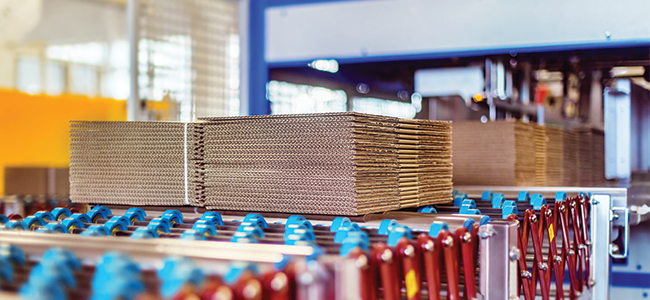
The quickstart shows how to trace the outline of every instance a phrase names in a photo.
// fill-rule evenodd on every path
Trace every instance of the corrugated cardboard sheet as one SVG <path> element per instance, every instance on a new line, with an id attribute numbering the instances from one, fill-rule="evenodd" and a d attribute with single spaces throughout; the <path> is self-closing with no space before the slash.
<path id="1" fill-rule="evenodd" d="M 69 168 L 63 168 L 27 167 L 5 167 L 4 191 L 6 195 L 56 195 L 66 197 L 70 194 L 69 185 Z"/>
<path id="2" fill-rule="evenodd" d="M 200 124 L 187 124 L 176 122 L 118 122 L 72 121 L 70 131 L 71 140 L 70 177 L 71 197 L 74 202 L 137 205 L 186 205 L 185 194 L 187 190 L 189 204 L 196 205 L 203 196 L 202 189 L 202 153 L 201 128 Z M 187 157 L 187 189 L 185 175 L 185 157 Z"/>
<path id="3" fill-rule="evenodd" d="M 583 128 L 575 130 L 568 130 L 555 126 L 544 126 L 516 121 L 498 121 L 486 123 L 476 122 L 453 123 L 453 146 L 454 182 L 459 185 L 538 186 L 589 186 L 602 184 L 604 180 L 604 137 L 601 131 L 589 128 Z"/>
<path id="4" fill-rule="evenodd" d="M 453 170 L 454 183 L 460 185 L 512 185 L 519 186 L 534 185 L 536 178 L 535 134 L 533 125 L 519 122 L 505 121 L 501 122 L 472 122 L 454 123 L 452 136 Z"/>
<path id="5" fill-rule="evenodd" d="M 302 115 L 284 115 L 208 118 L 188 126 L 186 153 L 184 123 L 154 122 L 72 122 L 71 127 L 71 181 L 73 202 L 114 203 L 137 205 L 185 205 L 184 157 L 188 156 L 189 204 L 214 209 L 350 215 L 355 215 L 437 203 L 451 200 L 452 182 L 450 122 L 407 120 L 354 113 L 329 113 Z"/>
<path id="6" fill-rule="evenodd" d="M 443 202 L 451 199 L 452 184 L 451 180 L 450 123 L 442 122 L 407 120 L 354 113 L 329 113 L 313 115 L 279 115 L 205 119 L 205 206 L 212 209 L 245 210 L 354 215 Z"/>
<path id="7" fill-rule="evenodd" d="M 602 130 L 590 128 L 582 128 L 578 129 L 574 129 L 578 140 L 578 145 L 577 149 L 578 155 L 577 166 L 578 172 L 577 179 L 580 186 L 593 186 L 601 184 L 606 181 L 604 174 L 605 173 L 604 168 L 604 134 Z"/>

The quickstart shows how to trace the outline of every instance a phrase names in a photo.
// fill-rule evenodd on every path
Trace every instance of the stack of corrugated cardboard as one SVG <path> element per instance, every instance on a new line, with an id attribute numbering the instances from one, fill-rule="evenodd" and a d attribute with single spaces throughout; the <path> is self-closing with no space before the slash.
<path id="1" fill-rule="evenodd" d="M 578 147 L 578 180 L 580 185 L 589 186 L 599 185 L 605 182 L 604 173 L 605 173 L 604 166 L 605 157 L 604 156 L 604 134 L 602 130 L 591 128 L 581 128 L 576 130 L 579 142 Z"/>
<path id="2" fill-rule="evenodd" d="M 545 131 L 546 133 L 546 146 L 545 153 L 546 163 L 545 184 L 548 186 L 561 186 L 566 185 L 564 158 L 564 146 L 565 139 L 563 127 L 553 126 L 551 125 L 546 127 Z"/>
<path id="3" fill-rule="evenodd" d="M 501 121 L 497 122 L 472 122 L 454 123 L 453 127 L 452 144 L 453 169 L 454 183 L 458 185 L 500 185 L 529 186 L 534 185 L 536 176 L 535 143 L 534 126 L 530 124 L 512 121 Z"/>
<path id="4" fill-rule="evenodd" d="M 415 207 L 438 203 L 451 197 L 449 193 L 452 189 L 451 136 L 451 127 L 449 122 L 398 119 L 396 131 L 398 142 L 397 146 L 398 150 L 400 201 L 400 208 L 409 207 Z"/>
<path id="5" fill-rule="evenodd" d="M 579 141 L 577 132 L 570 130 L 563 130 L 564 134 L 563 157 L 562 164 L 563 162 L 563 174 L 564 172 L 563 185 L 566 186 L 576 186 L 579 184 L 578 177 L 578 153 Z"/>
<path id="6" fill-rule="evenodd" d="M 547 149 L 548 143 L 548 139 L 545 126 L 535 125 L 531 124 L 534 129 L 534 138 L 535 174 L 535 186 L 546 186 L 547 184 L 546 176 L 547 170 L 547 156 L 548 154 Z"/>
<path id="7" fill-rule="evenodd" d="M 443 202 L 451 199 L 450 123 L 445 122 L 413 121 L 354 113 L 330 113 L 303 115 L 275 115 L 205 119 L 205 206 L 214 209 L 267 211 L 354 215 Z"/>
<path id="8" fill-rule="evenodd" d="M 542 126 L 514 121 L 497 121 L 488 123 L 474 122 L 455 123 L 453 127 L 453 148 L 454 182 L 459 185 L 534 186 L 588 186 L 599 185 L 604 182 L 604 137 L 602 131 L 589 128 L 566 130 L 557 126 Z"/>
<path id="9" fill-rule="evenodd" d="M 176 205 L 197 204 L 202 198 L 202 154 L 201 125 L 176 122 L 116 122 L 72 121 L 70 132 L 71 141 L 70 178 L 71 197 L 74 202 L 137 205 Z"/>
<path id="10" fill-rule="evenodd" d="M 187 205 L 204 206 L 212 209 L 348 215 L 355 215 L 450 201 L 452 192 L 451 139 L 451 123 L 439 121 L 407 120 L 354 113 L 329 113 L 302 115 L 281 115 L 211 118 L 195 123 L 143 122 L 72 122 L 71 127 L 71 195 L 74 202 L 140 205 Z"/>
<path id="11" fill-rule="evenodd" d="M 591 186 L 593 183 L 594 172 L 593 167 L 592 156 L 594 153 L 592 147 L 592 132 L 591 128 L 584 128 L 580 129 L 576 129 L 576 133 L 578 137 L 578 142 L 577 153 L 578 158 L 577 162 L 578 176 L 578 184 L 581 186 Z"/>
<path id="12" fill-rule="evenodd" d="M 594 129 L 592 131 L 592 152 L 593 150 L 592 159 L 592 167 L 593 175 L 592 179 L 594 186 L 602 185 L 606 181 L 605 174 L 605 146 L 604 133 L 602 130 Z"/>
<path id="13" fill-rule="evenodd" d="M 5 167 L 4 172 L 4 195 L 40 195 L 59 196 L 66 200 L 69 195 L 69 168 L 63 168 L 27 167 Z"/>

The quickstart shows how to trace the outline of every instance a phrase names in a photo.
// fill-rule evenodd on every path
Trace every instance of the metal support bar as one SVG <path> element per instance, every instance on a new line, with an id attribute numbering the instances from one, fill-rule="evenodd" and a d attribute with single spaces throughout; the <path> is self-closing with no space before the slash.
<path id="1" fill-rule="evenodd" d="M 282 261 L 283 255 L 302 256 L 312 255 L 313 249 L 308 246 L 294 246 L 267 244 L 254 244 L 208 241 L 192 241 L 173 239 L 133 239 L 109 237 L 90 237 L 68 234 L 45 234 L 26 231 L 6 231 L 0 231 L 0 241 L 20 247 L 26 254 L 39 256 L 49 249 L 54 247 L 72 250 L 79 259 L 99 260 L 108 250 L 128 254 L 135 260 L 155 265 L 168 256 L 183 256 L 195 260 L 202 265 L 216 268 L 225 266 L 224 262 L 236 260 L 270 264 Z"/>
<path id="2" fill-rule="evenodd" d="M 592 294 L 592 300 L 605 299 L 609 299 L 609 270 L 610 266 L 609 247 L 611 234 L 610 229 L 610 211 L 612 199 L 610 195 L 604 194 L 600 194 L 591 196 L 591 218 L 592 222 L 591 227 L 592 254 L 593 258 L 590 265 L 591 273 L 590 284 L 594 284 Z"/>
<path id="3" fill-rule="evenodd" d="M 249 88 L 250 72 L 251 70 L 249 66 L 250 61 L 250 51 L 249 46 L 250 40 L 250 19 L 249 21 L 250 13 L 250 0 L 239 0 L 239 28 L 238 32 L 240 39 L 240 81 L 239 88 L 240 106 L 239 115 L 249 115 Z"/>
<path id="4" fill-rule="evenodd" d="M 605 108 L 604 113 L 605 135 L 605 177 L 608 179 L 619 179 L 628 180 L 631 176 L 631 130 L 631 97 L 630 95 L 631 83 L 630 79 L 618 79 L 614 88 L 606 88 L 603 95 Z"/>
<path id="5" fill-rule="evenodd" d="M 520 95 L 521 103 L 525 106 L 530 104 L 530 96 L 531 78 L 532 68 L 530 62 L 523 63 L 524 75 L 524 79 L 522 82 Z M 530 119 L 528 114 L 524 113 L 522 116 L 522 121 L 527 123 Z"/>
<path id="6" fill-rule="evenodd" d="M 496 73 L 493 62 L 488 57 L 485 61 L 485 77 L 486 93 L 487 103 L 489 107 L 489 119 L 492 121 L 496 120 L 496 107 L 494 103 L 495 90 L 496 82 Z"/>
<path id="7" fill-rule="evenodd" d="M 127 100 L 127 121 L 136 121 L 140 119 L 141 112 L 140 111 L 140 101 L 138 79 L 138 74 L 139 28 L 139 7 L 140 3 L 139 0 L 127 0 L 127 22 L 129 45 L 129 70 L 130 92 L 129 98 Z"/>
<path id="8" fill-rule="evenodd" d="M 518 294 L 518 277 L 517 264 L 519 255 L 526 255 L 519 253 L 517 246 L 517 222 L 493 221 L 490 223 L 480 227 L 479 232 L 480 246 L 480 293 L 484 300 L 505 299 L 519 299 Z"/>

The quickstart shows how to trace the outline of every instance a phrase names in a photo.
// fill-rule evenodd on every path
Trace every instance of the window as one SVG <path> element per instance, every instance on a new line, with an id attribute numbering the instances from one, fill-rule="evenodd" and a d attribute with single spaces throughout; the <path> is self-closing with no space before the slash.
<path id="1" fill-rule="evenodd" d="M 98 83 L 97 78 L 97 71 L 95 67 L 84 65 L 79 65 L 75 64 L 70 67 L 70 92 L 73 94 L 78 94 L 87 95 L 93 97 L 97 95 L 97 87 Z"/>
<path id="2" fill-rule="evenodd" d="M 17 77 L 16 86 L 18 90 L 31 94 L 37 94 L 42 92 L 41 60 L 38 56 L 32 55 L 22 55 L 18 58 L 17 65 Z"/>
<path id="3" fill-rule="evenodd" d="M 272 114 L 318 113 L 325 112 L 343 112 L 347 110 L 347 97 L 345 92 L 341 90 L 332 90 L 327 88 L 307 85 L 300 85 L 284 82 L 272 81 L 267 84 L 267 96 L 271 104 L 271 108 Z"/>
<path id="4" fill-rule="evenodd" d="M 163 37 L 159 40 L 142 39 L 139 43 L 139 77 L 138 81 L 140 90 L 139 97 L 151 101 L 162 101 L 167 94 L 174 100 L 180 103 L 180 121 L 188 121 L 192 120 L 193 111 L 192 94 L 192 81 L 193 77 L 192 68 L 192 46 L 190 37 L 187 35 L 175 35 Z"/>
<path id="5" fill-rule="evenodd" d="M 48 94 L 57 95 L 66 92 L 94 97 L 99 96 L 118 99 L 127 99 L 130 93 L 129 76 L 129 52 L 128 42 L 123 39 L 109 43 L 96 42 L 91 43 L 49 45 L 45 49 L 45 55 L 48 59 L 46 71 L 46 85 L 45 90 Z M 66 90 L 66 80 L 70 82 Z M 65 68 L 70 70 L 66 76 Z"/>
<path id="6" fill-rule="evenodd" d="M 363 113 L 388 116 L 411 119 L 415 117 L 416 109 L 413 104 L 404 102 L 371 98 L 361 98 L 355 97 L 353 100 L 353 111 Z"/>
<path id="7" fill-rule="evenodd" d="M 46 69 L 46 80 L 45 93 L 52 95 L 58 95 L 62 94 L 65 90 L 65 66 L 63 63 L 55 61 L 48 61 Z"/>

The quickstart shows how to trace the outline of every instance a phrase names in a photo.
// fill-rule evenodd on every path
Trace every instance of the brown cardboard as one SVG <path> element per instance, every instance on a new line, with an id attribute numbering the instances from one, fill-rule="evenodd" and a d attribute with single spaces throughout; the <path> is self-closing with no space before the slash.
<path id="1" fill-rule="evenodd" d="M 6 195 L 50 195 L 69 196 L 69 191 L 68 168 L 54 168 L 32 167 L 5 167 L 5 179 L 4 183 Z"/>
<path id="2" fill-rule="evenodd" d="M 76 202 L 140 205 L 185 205 L 184 157 L 188 157 L 188 204 L 216 209 L 324 214 L 354 215 L 450 201 L 452 192 L 451 135 L 449 122 L 398 119 L 349 112 L 339 113 L 208 118 L 188 125 L 188 147 L 185 151 L 183 123 L 163 122 L 71 122 L 71 199 Z"/>

